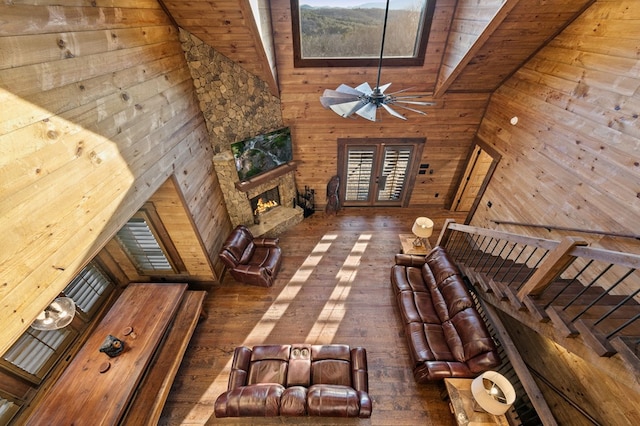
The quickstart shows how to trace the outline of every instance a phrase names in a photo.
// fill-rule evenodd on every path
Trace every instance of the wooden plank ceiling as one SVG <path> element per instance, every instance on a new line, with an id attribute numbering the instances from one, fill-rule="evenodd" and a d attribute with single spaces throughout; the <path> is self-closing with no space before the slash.
<path id="1" fill-rule="evenodd" d="M 451 25 L 446 28 L 447 34 L 431 34 L 430 40 L 448 39 L 433 96 L 440 96 L 448 91 L 481 92 L 492 92 L 541 48 L 585 10 L 594 0 L 458 0 Z M 272 49 L 271 37 L 261 37 L 258 25 L 265 26 L 265 20 L 260 17 L 255 18 L 248 0 L 159 0 L 178 26 L 189 32 L 267 83 L 275 96 L 279 93 L 276 71 L 270 64 L 268 56 Z M 258 2 L 262 9 L 269 2 Z"/>

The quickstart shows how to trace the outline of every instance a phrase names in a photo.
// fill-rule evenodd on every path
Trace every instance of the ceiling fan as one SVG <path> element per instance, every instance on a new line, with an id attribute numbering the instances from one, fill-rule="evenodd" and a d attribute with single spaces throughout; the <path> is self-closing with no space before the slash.
<path id="1" fill-rule="evenodd" d="M 391 108 L 390 105 L 421 114 L 426 116 L 426 113 L 410 106 L 428 106 L 435 105 L 435 103 L 415 100 L 421 98 L 421 95 L 396 96 L 410 88 L 389 94 L 385 94 L 391 83 L 380 86 L 380 79 L 387 23 L 390 0 L 387 0 L 384 18 L 381 47 L 380 53 L 376 86 L 372 89 L 369 84 L 365 82 L 354 88 L 342 83 L 336 90 L 326 89 L 320 98 L 320 102 L 325 108 L 329 108 L 342 117 L 351 117 L 354 113 L 368 120 L 376 122 L 377 109 L 383 108 L 394 117 L 406 120 L 404 116 Z"/>

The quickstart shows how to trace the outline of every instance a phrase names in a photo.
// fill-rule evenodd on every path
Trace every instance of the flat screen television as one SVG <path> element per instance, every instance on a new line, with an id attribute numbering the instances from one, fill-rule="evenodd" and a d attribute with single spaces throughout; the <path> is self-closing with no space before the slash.
<path id="1" fill-rule="evenodd" d="M 277 130 L 255 136 L 245 140 L 233 143 L 231 146 L 239 179 L 243 181 L 278 167 L 292 160 L 292 143 L 290 129 L 288 126 Z"/>

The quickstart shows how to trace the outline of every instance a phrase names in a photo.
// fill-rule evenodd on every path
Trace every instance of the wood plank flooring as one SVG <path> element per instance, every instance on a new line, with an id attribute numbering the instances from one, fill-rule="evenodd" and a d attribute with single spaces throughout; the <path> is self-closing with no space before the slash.
<path id="1" fill-rule="evenodd" d="M 434 246 L 445 218 L 453 218 L 461 224 L 466 214 L 437 210 L 359 208 L 341 210 L 337 216 L 327 216 L 318 212 L 279 236 L 284 255 L 281 269 L 273 288 L 264 288 L 238 284 L 227 273 L 221 284 L 211 291 L 204 302 L 209 317 L 198 325 L 166 403 L 159 425 L 212 425 L 297 424 L 420 425 L 449 426 L 455 424 L 446 402 L 441 401 L 442 382 L 419 386 L 413 379 L 406 344 L 389 282 L 389 272 L 395 254 L 400 251 L 399 233 L 408 233 L 416 216 L 428 216 L 435 221 L 434 235 L 429 239 Z M 309 418 L 215 418 L 214 403 L 217 396 L 226 390 L 230 365 L 235 346 L 295 342 L 318 344 L 343 343 L 367 348 L 369 375 L 369 393 L 374 403 L 371 419 Z"/>

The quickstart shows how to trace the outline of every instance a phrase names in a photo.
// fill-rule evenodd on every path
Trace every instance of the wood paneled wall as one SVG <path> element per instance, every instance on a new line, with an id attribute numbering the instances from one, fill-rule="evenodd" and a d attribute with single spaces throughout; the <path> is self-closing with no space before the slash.
<path id="1" fill-rule="evenodd" d="M 284 123 L 291 126 L 294 145 L 294 157 L 299 163 L 296 179 L 298 188 L 308 186 L 316 190 L 318 208 L 324 207 L 326 186 L 330 178 L 337 173 L 337 138 L 378 138 L 383 135 L 395 138 L 404 137 L 426 137 L 426 143 L 421 163 L 428 163 L 434 174 L 417 175 L 410 206 L 430 205 L 440 207 L 450 204 L 455 191 L 455 184 L 463 171 L 466 158 L 489 98 L 489 94 L 453 94 L 437 99 L 437 106 L 425 108 L 427 117 L 409 112 L 407 121 L 394 118 L 383 111 L 377 112 L 383 119 L 376 123 L 361 119 L 345 119 L 322 107 L 318 99 L 325 89 L 334 89 L 343 82 L 354 87 L 366 81 L 375 86 L 378 67 L 360 68 L 294 68 L 291 34 L 290 0 L 275 0 L 271 1 L 281 93 L 281 100 Z M 412 92 L 429 94 L 433 92 L 445 42 L 455 4 L 454 0 L 441 0 L 437 2 L 424 67 L 382 67 L 381 84 L 392 82 L 391 91 L 413 88 Z"/>
<path id="2" fill-rule="evenodd" d="M 474 46 L 479 40 L 498 12 L 506 2 L 506 0 L 484 0 L 481 5 L 470 0 L 460 0 L 457 4 L 443 58 L 443 65 L 438 76 L 438 91 L 445 90 L 451 82 L 446 82 L 449 78 L 453 79 L 471 59 L 476 50 Z M 498 25 L 502 20 L 498 20 L 494 25 Z M 512 7 L 510 3 L 508 9 Z"/>
<path id="3" fill-rule="evenodd" d="M 640 4 L 632 0 L 617 1 L 599 0 L 494 94 L 478 135 L 502 154 L 502 159 L 473 220 L 473 224 L 494 227 L 490 219 L 512 220 L 569 227 L 631 233 L 636 233 L 640 214 L 640 72 L 640 55 L 637 48 L 640 42 Z M 636 241 L 603 237 L 600 243 L 612 249 L 639 251 Z M 517 125 L 508 124 L 513 116 L 519 117 Z"/>
<path id="4" fill-rule="evenodd" d="M 67 284 L 83 265 L 95 255 L 121 226 L 172 176 L 209 257 L 218 251 L 220 243 L 216 229 L 230 226 L 211 162 L 211 147 L 176 30 L 155 0 L 118 0 L 106 2 L 59 2 L 54 5 L 33 0 L 0 4 L 0 183 L 0 304 L 3 314 L 0 318 L 0 353 L 4 352 L 30 324 L 35 317 Z M 200 263 L 197 273 L 203 275 Z"/>

